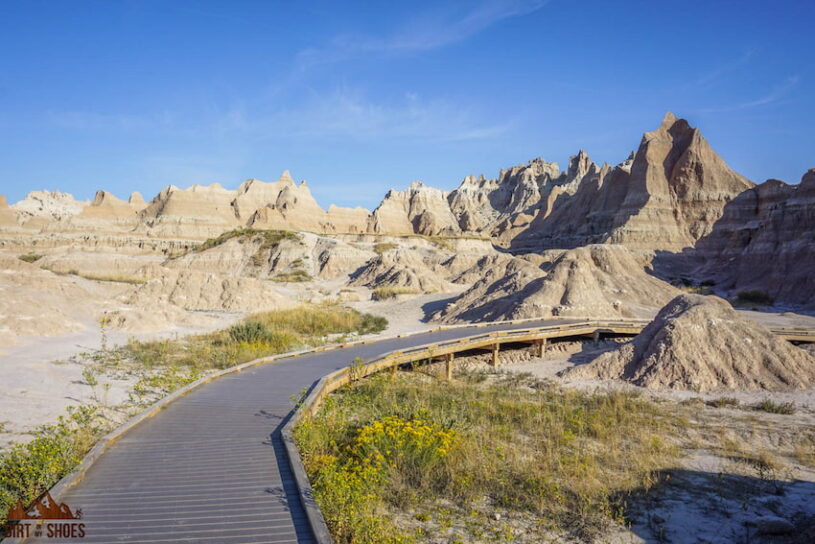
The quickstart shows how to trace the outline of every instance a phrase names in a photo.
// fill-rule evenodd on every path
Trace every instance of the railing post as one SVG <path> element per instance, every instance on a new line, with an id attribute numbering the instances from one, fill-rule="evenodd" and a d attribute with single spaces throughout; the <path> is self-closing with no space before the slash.
<path id="1" fill-rule="evenodd" d="M 448 381 L 452 380 L 453 371 L 454 357 L 454 353 L 448 353 L 445 364 L 445 370 L 446 378 Z"/>
<path id="2" fill-rule="evenodd" d="M 495 367 L 498 366 L 499 357 L 498 352 L 499 354 L 499 344 L 497 343 L 493 345 L 491 360 L 491 366 Z"/>
<path id="3" fill-rule="evenodd" d="M 543 338 L 538 341 L 538 355 L 539 357 L 543 357 L 545 353 L 547 344 L 547 338 Z"/>
<path id="4" fill-rule="evenodd" d="M 599 330 L 595 330 L 593 333 L 593 341 L 596 343 L 598 343 L 600 339 L 600 332 Z"/>

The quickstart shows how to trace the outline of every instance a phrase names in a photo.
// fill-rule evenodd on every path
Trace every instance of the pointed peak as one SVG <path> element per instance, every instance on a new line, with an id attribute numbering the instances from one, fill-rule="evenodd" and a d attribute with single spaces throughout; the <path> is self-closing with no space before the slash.
<path id="1" fill-rule="evenodd" d="M 669 128 L 679 119 L 672 112 L 668 111 L 665 115 L 663 119 L 661 124 L 661 128 Z"/>
<path id="2" fill-rule="evenodd" d="M 278 182 L 281 182 L 294 183 L 294 179 L 293 179 L 289 170 L 284 170 L 280 177 L 279 176 Z"/>

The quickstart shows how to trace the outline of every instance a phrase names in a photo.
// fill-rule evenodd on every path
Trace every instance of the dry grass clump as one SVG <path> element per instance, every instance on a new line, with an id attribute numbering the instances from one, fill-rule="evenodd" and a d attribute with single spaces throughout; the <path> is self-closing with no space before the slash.
<path id="1" fill-rule="evenodd" d="M 372 300 L 385 300 L 397 297 L 397 296 L 405 294 L 419 294 L 416 290 L 411 288 L 395 286 L 387 286 L 374 289 L 372 293 Z"/>
<path id="2" fill-rule="evenodd" d="M 547 386 L 533 389 L 500 383 L 476 384 L 430 381 L 415 374 L 365 379 L 330 397 L 314 420 L 298 426 L 297 437 L 316 496 L 338 543 L 394 542 L 406 538 L 382 511 L 389 508 L 392 512 L 417 511 L 419 516 L 432 517 L 431 505 L 445 499 L 464 509 L 485 501 L 499 509 L 525 512 L 540 519 L 542 525 L 588 540 L 622 517 L 626 493 L 649 488 L 656 482 L 656 471 L 672 466 L 678 451 L 672 438 L 682 422 L 655 404 L 634 395 L 616 392 L 593 394 Z M 405 425 L 414 427 L 409 440 L 401 439 Z"/>
<path id="3" fill-rule="evenodd" d="M 271 278 L 272 281 L 279 282 L 295 282 L 295 283 L 311 281 L 313 279 L 305 270 L 297 269 L 290 273 L 286 273 L 278 274 Z"/>
<path id="4" fill-rule="evenodd" d="M 397 248 L 399 246 L 395 243 L 389 242 L 382 242 L 374 244 L 374 251 L 379 255 L 389 250 Z"/>
<path id="5" fill-rule="evenodd" d="M 77 273 L 76 275 L 88 280 L 121 283 L 135 285 L 147 283 L 147 280 L 143 278 L 139 278 L 117 275 L 107 275 L 85 274 Z"/>
<path id="6" fill-rule="evenodd" d="M 210 333 L 185 337 L 148 341 L 131 340 L 124 346 L 98 354 L 99 361 L 104 367 L 106 362 L 121 366 L 129 364 L 147 368 L 173 366 L 205 370 L 226 368 L 258 358 L 324 344 L 330 335 L 368 334 L 383 331 L 387 326 L 387 319 L 337 306 L 304 306 L 295 309 L 265 312 L 251 315 L 235 326 Z"/>
<path id="7" fill-rule="evenodd" d="M 28 263 L 32 263 L 37 261 L 44 257 L 44 255 L 40 254 L 22 254 L 24 255 L 19 255 L 18 258 L 20 260 Z"/>

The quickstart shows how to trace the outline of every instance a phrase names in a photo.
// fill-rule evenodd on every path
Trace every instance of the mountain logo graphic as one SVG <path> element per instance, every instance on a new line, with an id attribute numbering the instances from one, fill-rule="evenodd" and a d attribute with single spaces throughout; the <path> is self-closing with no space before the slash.
<path id="1" fill-rule="evenodd" d="M 10 521 L 28 521 L 51 520 L 77 520 L 82 518 L 82 512 L 79 508 L 74 513 L 66 503 L 57 503 L 51 496 L 49 492 L 47 492 L 26 509 L 21 501 L 8 512 L 7 519 Z"/>

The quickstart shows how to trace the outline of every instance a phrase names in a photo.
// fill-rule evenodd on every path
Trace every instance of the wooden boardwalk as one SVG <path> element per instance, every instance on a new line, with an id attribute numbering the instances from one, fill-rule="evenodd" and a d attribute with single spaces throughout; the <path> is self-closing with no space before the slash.
<path id="1" fill-rule="evenodd" d="M 334 372 L 338 379 L 314 389 L 304 408 L 307 412 L 318 406 L 318 396 L 347 382 L 347 371 L 336 373 L 359 357 L 366 362 L 380 359 L 383 354 L 397 352 L 372 366 L 452 353 L 473 347 L 491 346 L 495 351 L 501 342 L 540 342 L 539 338 L 606 333 L 637 334 L 644 322 L 621 322 L 605 325 L 575 320 L 542 320 L 519 323 L 499 323 L 447 329 L 297 356 L 227 374 L 192 390 L 125 433 L 96 459 L 79 482 L 58 498 L 72 509 L 82 509 L 86 536 L 77 540 L 29 539 L 24 542 L 150 543 L 195 542 L 224 544 L 243 543 L 308 543 L 316 541 L 299 492 L 281 432 L 294 413 L 294 396 L 315 386 L 322 377 Z M 815 341 L 815 331 L 777 330 L 773 332 L 794 341 Z M 534 328 L 560 325 L 542 334 Z M 431 343 L 432 348 L 414 348 Z"/>
<path id="2" fill-rule="evenodd" d="M 224 544 L 241 543 L 308 543 L 314 540 L 293 477 L 280 432 L 295 408 L 292 397 L 315 383 L 320 377 L 350 364 L 358 356 L 367 362 L 388 351 L 495 331 L 564 323 L 563 319 L 521 324 L 500 324 L 444 330 L 299 356 L 225 375 L 188 393 L 125 434 L 97 459 L 80 482 L 59 498 L 73 509 L 81 508 L 87 536 L 70 542 L 97 543 L 140 543 L 195 542 Z M 55 542 L 59 539 L 31 539 L 25 542 Z"/>

